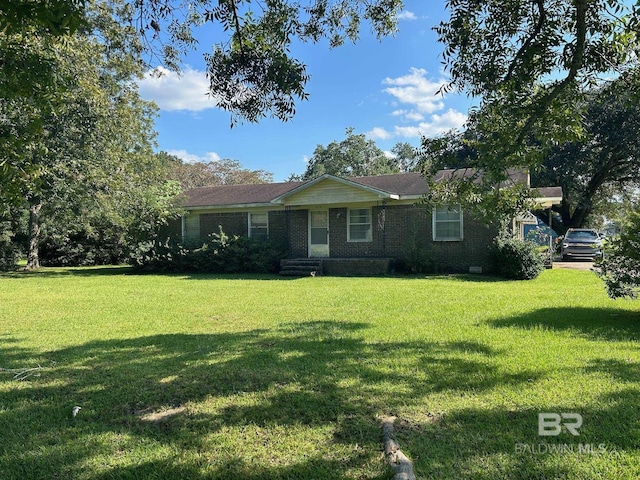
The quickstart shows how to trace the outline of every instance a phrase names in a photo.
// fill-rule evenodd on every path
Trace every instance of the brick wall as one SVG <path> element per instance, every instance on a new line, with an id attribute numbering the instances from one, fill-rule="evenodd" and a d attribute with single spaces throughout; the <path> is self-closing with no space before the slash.
<path id="1" fill-rule="evenodd" d="M 269 228 L 269 239 L 270 239 L 276 242 L 280 242 L 286 244 L 287 240 L 286 231 L 286 220 L 284 211 L 270 211 L 268 215 Z"/>
<path id="2" fill-rule="evenodd" d="M 306 258 L 308 254 L 308 210 L 290 210 L 285 212 L 285 227 L 287 234 L 289 257 L 292 258 Z"/>
<path id="3" fill-rule="evenodd" d="M 330 257 L 339 258 L 380 258 L 385 256 L 383 250 L 383 232 L 378 227 L 378 216 L 382 210 L 379 206 L 372 208 L 372 240 L 368 242 L 348 242 L 348 208 L 334 208 L 329 210 L 329 228 L 330 236 L 329 241 Z"/>
<path id="4" fill-rule="evenodd" d="M 425 248 L 435 263 L 436 270 L 444 272 L 467 272 L 470 266 L 480 266 L 486 272 L 492 270 L 492 264 L 490 256 L 490 248 L 497 231 L 471 218 L 468 214 L 463 217 L 463 233 L 464 239 L 461 241 L 433 242 L 431 210 L 423 206 L 390 206 L 386 208 L 384 229 L 385 233 L 384 256 L 388 256 L 398 259 L 403 259 L 413 244 Z M 394 232 L 405 232 L 395 236 Z"/>
<path id="5" fill-rule="evenodd" d="M 485 271 L 490 271 L 492 267 L 489 249 L 497 232 L 472 219 L 467 215 L 463 218 L 464 237 L 463 241 L 443 242 L 433 242 L 432 237 L 432 227 L 431 210 L 423 206 L 406 205 L 404 206 L 372 207 L 372 242 L 347 242 L 347 208 L 329 209 L 330 241 L 330 256 L 334 258 L 393 258 L 402 262 L 412 245 L 424 248 L 433 260 L 437 271 L 448 272 L 467 272 L 470 266 L 480 266 Z"/>
<path id="6" fill-rule="evenodd" d="M 472 219 L 468 214 L 464 216 L 464 237 L 463 241 L 436 242 L 432 241 L 432 227 L 431 210 L 423 206 L 402 205 L 398 206 L 377 206 L 372 208 L 372 242 L 347 242 L 348 208 L 329 208 L 330 258 L 393 258 L 402 263 L 412 245 L 425 249 L 434 262 L 436 270 L 442 272 L 467 272 L 470 266 L 479 266 L 486 272 L 491 271 L 493 266 L 490 257 L 490 247 L 497 232 Z M 306 258 L 308 254 L 308 210 L 269 211 L 269 235 L 271 239 L 284 242 L 287 246 L 290 258 Z M 200 230 L 203 237 L 219 231 L 219 224 L 227 235 L 248 235 L 248 213 L 239 213 L 200 214 Z"/>

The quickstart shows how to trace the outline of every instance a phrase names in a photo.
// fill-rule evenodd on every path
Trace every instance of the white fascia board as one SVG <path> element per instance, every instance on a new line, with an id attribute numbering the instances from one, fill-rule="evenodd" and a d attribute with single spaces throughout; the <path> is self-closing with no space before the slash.
<path id="1" fill-rule="evenodd" d="M 533 199 L 534 202 L 538 205 L 544 208 L 549 208 L 549 207 L 554 205 L 558 205 L 562 203 L 562 197 L 538 197 Z"/>
<path id="2" fill-rule="evenodd" d="M 251 203 L 247 204 L 237 204 L 219 205 L 197 206 L 187 206 L 181 207 L 185 210 L 190 211 L 211 210 L 232 209 L 261 208 L 259 207 L 272 208 L 275 206 L 271 203 Z"/>
<path id="3" fill-rule="evenodd" d="M 424 195 L 422 194 L 418 194 L 420 195 L 397 195 L 390 198 L 393 198 L 399 200 L 410 200 L 417 201 L 422 199 Z"/>

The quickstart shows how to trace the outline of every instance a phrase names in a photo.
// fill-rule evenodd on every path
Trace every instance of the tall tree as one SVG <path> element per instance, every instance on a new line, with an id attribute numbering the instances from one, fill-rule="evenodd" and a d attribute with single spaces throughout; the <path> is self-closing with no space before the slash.
<path id="1" fill-rule="evenodd" d="M 604 87 L 592 90 L 587 97 L 583 125 L 583 133 L 580 139 L 555 145 L 549 149 L 544 158 L 542 165 L 532 177 L 532 181 L 539 185 L 548 184 L 563 186 L 563 203 L 554 208 L 561 217 L 563 228 L 580 227 L 587 222 L 597 204 L 615 195 L 621 195 L 626 188 L 635 189 L 640 183 L 640 140 L 637 135 L 640 130 L 640 83 L 631 75 L 624 75 Z"/>
<path id="2" fill-rule="evenodd" d="M 339 142 L 335 141 L 326 146 L 318 145 L 309 161 L 305 172 L 301 175 L 292 175 L 289 180 L 309 180 L 327 174 L 343 177 L 350 177 L 398 173 L 399 169 L 394 159 L 388 158 L 382 150 L 378 148 L 373 140 L 367 140 L 364 134 L 353 134 L 353 128 L 347 128 L 346 133 L 346 138 Z"/>
<path id="3" fill-rule="evenodd" d="M 183 191 L 205 186 L 269 183 L 273 182 L 273 174 L 264 170 L 252 170 L 244 168 L 238 160 L 226 159 L 205 163 L 201 162 L 189 163 L 183 162 L 179 157 L 161 151 L 158 155 L 168 168 L 168 178 L 180 183 Z"/>
<path id="4" fill-rule="evenodd" d="M 463 89 L 474 95 L 481 96 L 485 104 L 498 104 L 510 117 L 504 126 L 512 130 L 503 132 L 513 139 L 509 146 L 514 149 L 521 145 L 532 132 L 554 136 L 573 134 L 572 129 L 579 126 L 579 112 L 562 110 L 581 93 L 581 87 L 610 75 L 612 71 L 622 72 L 636 65 L 637 57 L 635 53 L 639 41 L 637 33 L 640 16 L 639 7 L 612 0 L 576 0 L 565 2 L 550 0 L 526 0 L 517 2 L 464 0 L 449 0 L 450 19 L 436 27 L 441 42 L 445 45 L 444 56 L 445 66 L 451 76 L 450 88 Z"/>
<path id="5" fill-rule="evenodd" d="M 406 142 L 399 142 L 391 148 L 391 152 L 397 165 L 398 169 L 401 173 L 414 172 L 418 166 L 418 157 L 416 148 Z"/>
<path id="6" fill-rule="evenodd" d="M 567 228 L 585 226 L 593 214 L 605 208 L 610 199 L 624 194 L 627 189 L 635 190 L 640 182 L 640 141 L 637 134 L 640 129 L 640 83 L 629 73 L 604 86 L 590 90 L 584 97 L 585 105 L 579 107 L 584 111 L 582 135 L 578 139 L 557 143 L 548 148 L 543 155 L 541 165 L 532 167 L 531 178 L 533 187 L 555 185 L 563 187 L 563 199 L 561 204 L 551 207 L 559 216 L 554 218 L 553 229 L 563 234 Z M 430 162 L 430 169 L 468 167 L 482 169 L 484 165 L 478 159 L 477 146 L 485 136 L 476 124 L 470 123 L 465 133 L 452 132 L 439 138 L 424 139 L 421 158 Z M 476 183 L 463 192 L 470 199 L 481 199 L 482 188 Z M 542 221 L 547 221 L 549 214 L 541 212 Z M 536 140 L 528 137 L 527 142 L 535 144 Z M 456 194 L 460 193 L 461 189 L 454 189 Z"/>
<path id="7" fill-rule="evenodd" d="M 468 178 L 455 180 L 452 187 L 475 203 L 485 191 L 508 196 L 522 204 L 514 210 L 525 208 L 526 200 L 519 192 L 516 184 L 508 195 L 509 168 L 534 168 L 540 164 L 547 150 L 555 144 L 577 139 L 583 132 L 582 118 L 585 92 L 596 83 L 637 68 L 639 40 L 640 6 L 612 0 L 576 0 L 564 2 L 553 0 L 525 0 L 516 2 L 464 0 L 449 0 L 450 17 L 436 28 L 444 48 L 444 64 L 452 80 L 445 89 L 457 89 L 481 98 L 481 108 L 470 113 L 470 123 L 479 135 L 468 140 L 477 154 L 474 161 L 478 174 Z M 503 186 L 500 192 L 494 192 L 497 185 Z"/>
<path id="8" fill-rule="evenodd" d="M 133 77 L 141 71 L 142 64 L 130 46 L 137 44 L 135 33 L 122 28 L 113 21 L 112 12 L 100 3 L 91 13 L 83 29 L 64 38 L 52 37 L 34 28 L 27 34 L 0 34 L 0 41 L 11 52 L 25 51 L 27 59 L 45 56 L 56 73 L 54 82 L 45 82 L 43 88 L 15 92 L 2 100 L 3 121 L 0 127 L 0 148 L 4 154 L 0 172 L 0 183 L 5 201 L 18 205 L 27 205 L 30 213 L 28 268 L 37 268 L 39 264 L 39 248 L 44 224 L 48 224 L 50 232 L 56 225 L 55 219 L 71 209 L 86 222 L 90 208 L 103 212 L 124 212 L 145 197 L 148 188 L 158 188 L 161 179 L 156 173 L 159 165 L 152 152 L 154 106 L 139 99 Z M 0 84 L 10 84 L 14 79 L 11 73 L 3 69 Z M 142 216 L 135 221 L 144 226 L 146 219 Z"/>

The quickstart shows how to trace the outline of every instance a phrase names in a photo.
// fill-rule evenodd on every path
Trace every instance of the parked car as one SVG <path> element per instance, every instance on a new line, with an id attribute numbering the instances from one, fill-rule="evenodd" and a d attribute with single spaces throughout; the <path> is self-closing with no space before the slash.
<path id="1" fill-rule="evenodd" d="M 562 243 L 561 255 L 564 261 L 575 258 L 588 259 L 592 260 L 603 257 L 603 243 L 601 235 L 595 230 L 591 229 L 575 229 L 571 228 L 566 233 Z"/>

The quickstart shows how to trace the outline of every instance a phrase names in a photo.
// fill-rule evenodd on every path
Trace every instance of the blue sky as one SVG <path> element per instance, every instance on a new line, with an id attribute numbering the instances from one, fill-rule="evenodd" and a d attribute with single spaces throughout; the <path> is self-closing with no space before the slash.
<path id="1" fill-rule="evenodd" d="M 215 38 L 207 38 L 206 31 L 201 32 L 199 49 L 186 58 L 181 78 L 170 72 L 158 79 L 147 78 L 139 83 L 142 98 L 155 101 L 161 109 L 156 123 L 158 149 L 167 151 L 189 162 L 214 160 L 224 158 L 238 159 L 245 168 L 265 170 L 274 173 L 274 181 L 283 181 L 292 173 L 302 173 L 316 146 L 344 139 L 346 129 L 352 126 L 357 134 L 363 133 L 387 152 L 398 142 L 406 142 L 419 147 L 421 135 L 432 136 L 463 125 L 471 102 L 465 95 L 451 94 L 444 97 L 434 95 L 440 85 L 446 81 L 441 62 L 442 45 L 437 43 L 432 27 L 445 17 L 444 0 L 407 0 L 400 18 L 399 31 L 395 36 L 378 41 L 365 24 L 359 42 L 330 50 L 325 43 L 296 45 L 293 54 L 306 63 L 311 79 L 307 85 L 310 100 L 298 103 L 295 118 L 287 123 L 267 118 L 256 124 L 243 123 L 230 128 L 230 114 L 216 108 L 214 101 L 207 96 L 207 83 L 202 53 L 210 51 Z"/>

